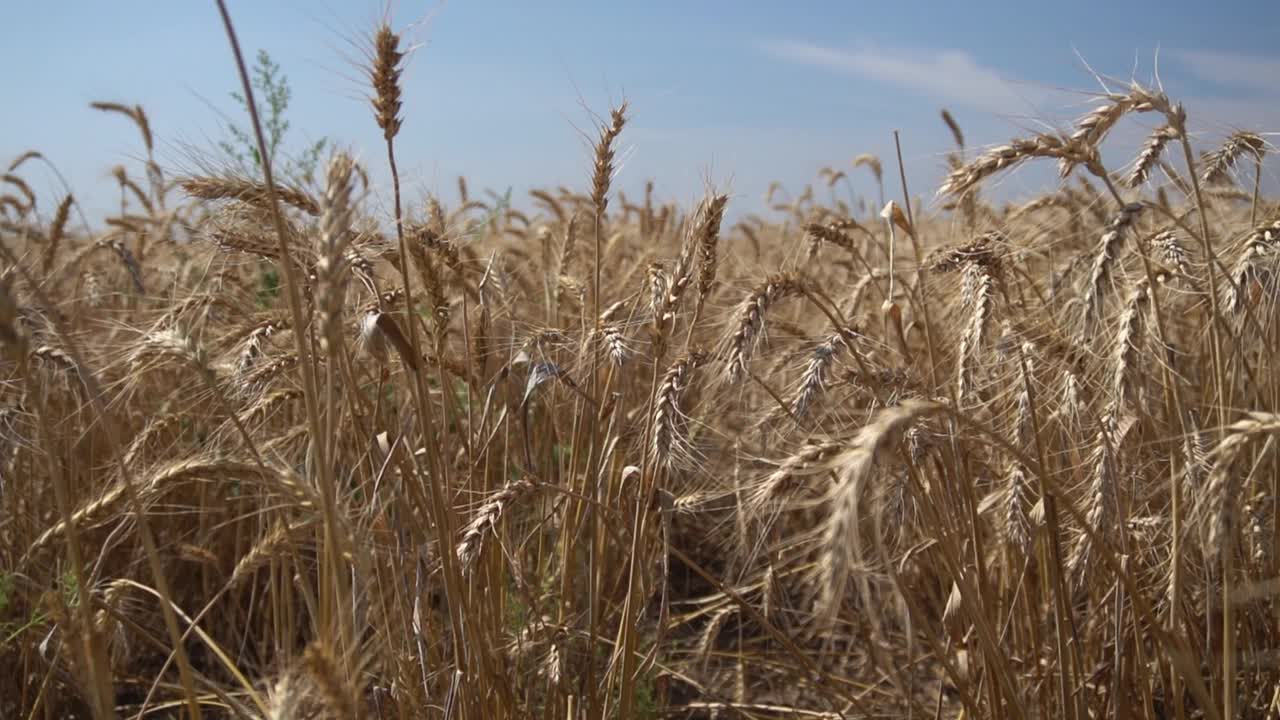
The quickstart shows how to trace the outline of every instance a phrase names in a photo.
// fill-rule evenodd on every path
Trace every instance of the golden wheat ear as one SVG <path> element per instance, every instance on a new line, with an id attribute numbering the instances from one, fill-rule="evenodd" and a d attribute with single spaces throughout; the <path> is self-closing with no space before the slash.
<path id="1" fill-rule="evenodd" d="M 404 54 L 400 49 L 400 36 L 391 30 L 389 25 L 383 24 L 376 31 L 374 37 L 374 54 L 372 66 L 369 70 L 370 81 L 375 93 L 372 101 L 376 122 L 383 131 L 385 139 L 391 140 L 398 134 L 401 124 L 400 112 L 402 107 L 400 79 Z"/>
<path id="2" fill-rule="evenodd" d="M 1209 183 L 1223 182 L 1228 179 L 1230 172 L 1240 158 L 1247 155 L 1260 163 L 1267 150 L 1266 141 L 1256 133 L 1248 131 L 1237 131 L 1230 136 L 1218 150 L 1207 157 L 1204 170 L 1201 176 L 1202 182 Z"/>

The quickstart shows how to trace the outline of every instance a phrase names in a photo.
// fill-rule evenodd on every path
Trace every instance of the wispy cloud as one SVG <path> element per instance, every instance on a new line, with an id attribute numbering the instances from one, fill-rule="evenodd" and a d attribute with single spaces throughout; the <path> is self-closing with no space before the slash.
<path id="1" fill-rule="evenodd" d="M 852 50 L 838 49 L 799 41 L 782 41 L 764 44 L 761 49 L 777 59 L 849 74 L 905 89 L 946 102 L 1001 114 L 1021 113 L 1031 110 L 1047 96 L 1045 91 L 1024 87 L 1014 87 L 1016 83 L 995 69 L 981 65 L 967 52 L 952 50 L 934 50 L 867 48 Z"/>
<path id="2" fill-rule="evenodd" d="M 1240 127 L 1267 132 L 1280 130 L 1280 89 L 1275 80 L 1280 74 L 1280 56 L 1265 56 L 1206 50 L 1175 50 L 1168 53 L 1177 66 L 1205 84 L 1182 97 L 1195 124 L 1212 132 L 1225 133 Z"/>
<path id="3" fill-rule="evenodd" d="M 1269 57 L 1216 51 L 1194 50 L 1181 50 L 1171 53 L 1175 60 L 1200 79 L 1222 87 L 1255 92 L 1270 98 L 1280 97 L 1275 78 L 1280 77 L 1280 57 Z"/>

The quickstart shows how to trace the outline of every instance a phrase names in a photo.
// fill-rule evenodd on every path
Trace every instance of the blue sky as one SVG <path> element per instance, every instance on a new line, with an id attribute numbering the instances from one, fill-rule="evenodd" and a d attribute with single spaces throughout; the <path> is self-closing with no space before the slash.
<path id="1" fill-rule="evenodd" d="M 1186 103 L 1201 146 L 1208 147 L 1236 127 L 1280 131 L 1280 52 L 1275 44 L 1280 2 L 966 2 L 548 2 L 402 0 L 392 5 L 393 24 L 419 44 L 405 71 L 405 123 L 396 147 L 411 200 L 432 190 L 455 202 L 455 176 L 465 173 L 473 190 L 565 185 L 581 188 L 587 183 L 592 115 L 625 97 L 634 117 L 623 135 L 618 186 L 633 194 L 654 178 L 659 198 L 693 201 L 708 179 L 731 192 L 737 211 L 756 210 L 770 180 L 797 191 L 827 165 L 849 170 L 854 155 L 872 151 L 890 164 L 893 128 L 901 130 L 912 193 L 931 197 L 951 142 L 937 111 L 948 106 L 975 149 L 1045 126 L 1061 126 L 1089 108 L 1087 93 L 1100 89 L 1086 65 L 1112 78 L 1151 81 L 1156 67 L 1168 93 Z M 210 157 L 238 83 L 213 1 L 66 1 L 58 3 L 13 3 L 0 30 L 0 55 L 8 71 L 0 160 L 37 148 L 57 164 L 94 217 L 108 211 L 117 200 L 109 168 L 124 163 L 138 179 L 141 146 L 127 121 L 88 109 L 94 99 L 143 104 L 150 115 L 161 163 L 173 174 L 193 170 L 197 158 Z M 293 144 L 327 135 L 353 150 L 383 179 L 383 150 L 366 101 L 354 44 L 383 15 L 383 2 L 229 1 L 246 53 L 265 47 L 283 67 L 293 87 Z M 22 169 L 50 212 L 60 191 L 48 172 L 33 163 Z M 1004 179 L 1000 191 L 1011 196 L 1042 190 L 1052 176 L 1032 172 Z M 1143 134 L 1143 121 L 1118 134 L 1112 167 L 1124 165 Z M 853 174 L 858 191 L 874 196 L 868 175 Z"/>

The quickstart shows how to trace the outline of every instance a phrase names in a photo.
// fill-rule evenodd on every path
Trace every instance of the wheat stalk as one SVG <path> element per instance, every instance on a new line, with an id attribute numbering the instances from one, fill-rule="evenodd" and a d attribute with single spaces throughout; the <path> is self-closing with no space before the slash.
<path id="1" fill-rule="evenodd" d="M 1214 553 L 1231 552 L 1230 543 L 1239 521 L 1239 508 L 1244 482 L 1252 473 L 1235 473 L 1232 469 L 1245 450 L 1253 441 L 1266 437 L 1270 443 L 1272 437 L 1280 433 L 1280 415 L 1266 412 L 1255 411 L 1228 427 L 1225 436 L 1214 448 L 1206 459 L 1212 463 L 1206 487 L 1201 495 L 1202 516 L 1207 547 Z"/>
<path id="2" fill-rule="evenodd" d="M 1150 302 L 1150 291 L 1146 278 L 1142 278 L 1134 286 L 1120 319 L 1120 330 L 1116 338 L 1112 361 L 1111 382 L 1112 402 L 1118 407 L 1132 405 L 1138 410 L 1139 385 L 1142 377 L 1137 371 L 1137 366 L 1142 354 L 1142 339 L 1145 328 L 1146 309 Z"/>
<path id="3" fill-rule="evenodd" d="M 478 509 L 472 519 L 464 528 L 461 539 L 456 546 L 455 553 L 464 572 L 472 570 L 483 549 L 485 537 L 491 532 L 496 532 L 498 523 L 510 507 L 528 497 L 538 487 L 530 477 L 522 477 L 507 484 L 488 498 Z"/>
<path id="4" fill-rule="evenodd" d="M 1240 157 L 1247 155 L 1260 162 L 1266 152 L 1267 147 L 1264 139 L 1256 133 L 1245 131 L 1237 131 L 1230 136 L 1218 150 L 1206 158 L 1201 180 L 1206 183 L 1215 183 L 1224 181 Z"/>
<path id="5" fill-rule="evenodd" d="M 826 340 L 815 347 L 793 397 L 790 408 L 793 417 L 800 420 L 805 416 L 812 403 L 825 389 L 830 376 L 830 369 L 841 349 L 848 346 L 845 331 L 832 333 Z"/>
<path id="6" fill-rule="evenodd" d="M 692 451 L 683 432 L 684 416 L 681 410 L 681 401 L 691 382 L 692 374 L 705 360 L 705 355 L 695 351 L 675 361 L 664 374 L 654 397 L 652 422 L 653 432 L 652 454 L 655 460 L 668 467 L 682 467 L 689 463 Z"/>
<path id="7" fill-rule="evenodd" d="M 1112 268 L 1118 259 L 1118 254 L 1125 234 L 1144 207 L 1139 204 L 1129 204 L 1122 208 L 1120 212 L 1108 223 L 1106 231 L 1101 237 L 1094 253 L 1089 275 L 1082 299 L 1084 308 L 1084 321 L 1082 333 L 1087 333 L 1092 329 L 1097 319 L 1101 317 L 1106 296 L 1107 284 L 1110 279 Z"/>
<path id="8" fill-rule="evenodd" d="M 834 613 L 844 596 L 850 577 L 860 569 L 865 559 L 862 552 L 862 499 L 877 463 L 903 431 L 919 418 L 940 411 L 940 406 L 929 401 L 909 400 L 896 407 L 883 410 L 856 434 L 843 452 L 831 461 L 838 473 L 839 481 L 832 485 L 827 498 L 828 516 L 821 531 L 818 577 L 819 591 L 818 607 L 820 613 L 829 616 Z"/>
<path id="9" fill-rule="evenodd" d="M 1038 135 L 1033 137 L 1014 139 L 1007 144 L 994 148 L 979 156 L 972 162 L 955 169 L 947 176 L 939 190 L 939 195 L 963 195 L 994 174 L 1016 166 L 1029 159 L 1036 158 L 1055 158 L 1074 164 L 1078 163 L 1099 168 L 1095 150 L 1074 140 L 1068 140 L 1055 135 Z"/>
<path id="10" fill-rule="evenodd" d="M 1134 163 L 1133 167 L 1125 182 L 1130 188 L 1138 188 L 1146 182 L 1150 174 L 1151 169 L 1157 164 L 1167 144 L 1171 141 L 1179 138 L 1178 132 L 1169 125 L 1162 125 L 1150 134 Z"/>
<path id="11" fill-rule="evenodd" d="M 271 196 L 265 184 L 246 178 L 226 175 L 224 176 L 206 176 L 182 178 L 178 182 L 179 186 L 192 197 L 208 200 L 235 200 L 268 211 L 271 206 Z M 320 204 L 304 190 L 287 185 L 277 184 L 275 188 L 276 197 L 281 201 L 314 216 L 320 215 Z"/>
<path id="12" fill-rule="evenodd" d="M 795 274 L 782 274 L 773 276 L 752 290 L 740 304 L 736 314 L 737 319 L 727 340 L 727 349 L 725 373 L 729 382 L 737 382 L 748 369 L 748 364 L 763 332 L 767 313 L 772 306 L 780 300 L 803 293 L 803 281 Z"/>
<path id="13" fill-rule="evenodd" d="M 1244 239 L 1242 250 L 1230 273 L 1230 281 L 1224 290 L 1226 308 L 1232 312 L 1239 313 L 1244 310 L 1246 301 L 1252 296 L 1253 289 L 1250 285 L 1261 278 L 1260 266 L 1271 257 L 1280 241 L 1280 218 L 1267 225 L 1256 229 Z"/>
<path id="14" fill-rule="evenodd" d="M 352 178 L 355 166 L 347 155 L 339 153 L 333 156 L 328 165 L 326 186 L 321 205 L 322 209 L 317 255 L 316 274 L 321 349 L 329 354 L 331 359 L 338 353 L 342 337 L 342 313 L 346 291 L 347 252 L 351 238 L 350 228 L 353 210 L 352 201 Z"/>

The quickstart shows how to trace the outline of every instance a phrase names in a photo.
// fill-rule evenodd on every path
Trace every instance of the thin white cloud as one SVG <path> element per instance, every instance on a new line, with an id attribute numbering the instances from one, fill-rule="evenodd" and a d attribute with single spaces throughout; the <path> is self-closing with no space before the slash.
<path id="1" fill-rule="evenodd" d="M 1182 50 L 1172 52 L 1173 57 L 1199 78 L 1219 86 L 1257 92 L 1266 97 L 1275 98 L 1280 95 L 1277 89 L 1276 78 L 1280 76 L 1280 57 L 1270 57 L 1215 51 L 1193 50 Z"/>
<path id="2" fill-rule="evenodd" d="M 1205 50 L 1176 50 L 1168 53 L 1180 67 L 1209 86 L 1182 98 L 1192 119 L 1192 124 L 1202 130 L 1209 140 L 1216 134 L 1227 134 L 1234 129 L 1245 128 L 1269 133 L 1280 129 L 1280 87 L 1275 83 L 1280 74 L 1280 57 Z"/>
<path id="3" fill-rule="evenodd" d="M 1280 132 L 1280 105 L 1276 101 L 1274 95 L 1269 98 L 1260 97 L 1228 98 L 1217 96 L 1207 96 L 1189 95 L 1181 99 L 1187 109 L 1193 130 L 1198 130 L 1211 136 L 1216 133 L 1224 135 L 1241 128 L 1270 133 Z"/>
<path id="4" fill-rule="evenodd" d="M 778 59 L 849 74 L 894 86 L 909 89 L 923 95 L 950 103 L 1001 114 L 1023 113 L 1033 110 L 1046 93 L 1037 90 L 1029 94 L 1026 87 L 1015 88 L 1014 83 L 994 69 L 982 65 L 966 52 L 951 50 L 930 51 L 876 48 L 872 49 L 843 50 L 798 41 L 785 41 L 765 44 L 763 50 Z"/>

